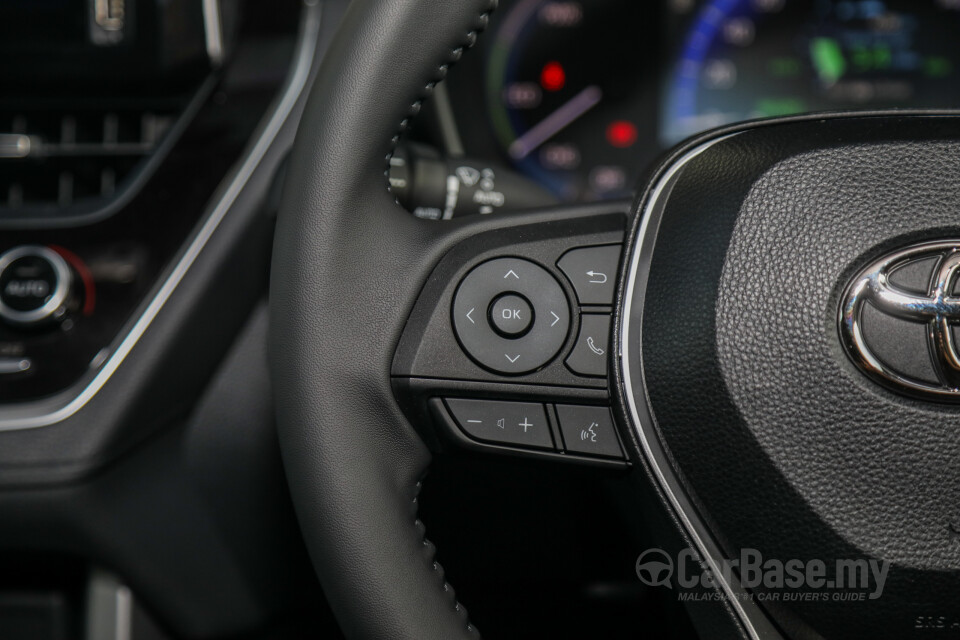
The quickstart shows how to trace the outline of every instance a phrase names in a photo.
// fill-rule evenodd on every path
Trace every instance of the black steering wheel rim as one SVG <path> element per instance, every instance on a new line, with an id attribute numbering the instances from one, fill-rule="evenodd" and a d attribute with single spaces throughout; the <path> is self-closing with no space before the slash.
<path id="1" fill-rule="evenodd" d="M 399 136 L 448 68 L 476 38 L 496 4 L 495 0 L 452 2 L 413 0 L 361 0 L 351 3 L 319 71 L 295 144 L 277 230 L 271 286 L 272 356 L 280 438 L 292 495 L 318 577 L 348 638 L 470 638 L 478 635 L 445 578 L 417 514 L 417 495 L 431 455 L 398 407 L 391 392 L 390 364 L 401 331 L 429 269 L 470 223 L 440 227 L 407 215 L 388 191 L 384 170 Z"/>

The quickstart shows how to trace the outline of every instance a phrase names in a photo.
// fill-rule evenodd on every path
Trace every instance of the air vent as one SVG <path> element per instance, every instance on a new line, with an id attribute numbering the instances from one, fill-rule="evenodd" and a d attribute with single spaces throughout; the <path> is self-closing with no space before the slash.
<path id="1" fill-rule="evenodd" d="M 32 109 L 28 112 L 0 111 L 0 220 L 60 217 L 88 215 L 104 208 L 132 183 L 176 121 L 176 114 L 172 110 L 127 108 L 90 110 L 44 110 Z"/>

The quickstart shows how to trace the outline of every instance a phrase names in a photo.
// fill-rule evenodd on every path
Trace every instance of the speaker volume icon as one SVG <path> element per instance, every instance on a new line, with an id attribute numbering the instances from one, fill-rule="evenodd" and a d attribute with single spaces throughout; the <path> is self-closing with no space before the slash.
<path id="1" fill-rule="evenodd" d="M 505 429 L 505 420 L 506 419 L 502 418 L 498 420 L 497 421 L 497 426 L 501 429 Z"/>
<path id="2" fill-rule="evenodd" d="M 580 437 L 582 441 L 588 440 L 591 442 L 596 442 L 598 437 L 595 429 L 599 424 L 593 421 L 587 429 L 581 430 Z"/>

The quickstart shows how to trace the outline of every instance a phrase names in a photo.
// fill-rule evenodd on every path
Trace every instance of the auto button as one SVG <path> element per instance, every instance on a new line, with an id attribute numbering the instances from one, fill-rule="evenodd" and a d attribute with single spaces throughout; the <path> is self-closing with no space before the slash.
<path id="1" fill-rule="evenodd" d="M 62 312 L 62 306 L 70 292 L 72 274 L 65 260 L 50 248 L 36 245 L 24 245 L 10 250 L 0 255 L 0 318 L 13 325 L 33 325 L 41 323 Z"/>

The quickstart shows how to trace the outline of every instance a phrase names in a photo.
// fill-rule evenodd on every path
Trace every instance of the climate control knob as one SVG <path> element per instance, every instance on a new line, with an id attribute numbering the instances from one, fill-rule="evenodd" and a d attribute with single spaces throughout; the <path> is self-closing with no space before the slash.
<path id="1" fill-rule="evenodd" d="M 72 274 L 67 262 L 56 252 L 46 247 L 37 245 L 22 245 L 14 248 L 0 255 L 0 318 L 11 324 L 23 326 L 40 324 L 60 314 L 71 288 Z"/>

